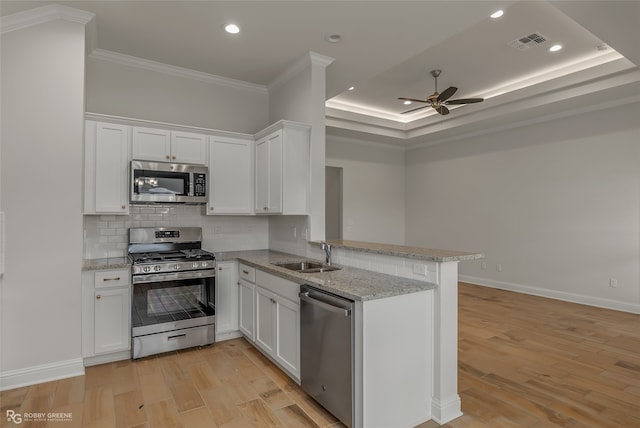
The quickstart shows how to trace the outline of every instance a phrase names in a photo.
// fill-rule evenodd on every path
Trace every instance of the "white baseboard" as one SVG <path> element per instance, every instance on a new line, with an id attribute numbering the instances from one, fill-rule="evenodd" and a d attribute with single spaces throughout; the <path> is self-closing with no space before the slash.
<path id="1" fill-rule="evenodd" d="M 459 281 L 498 289 L 511 291 L 570 302 L 597 307 L 638 314 L 640 314 L 640 304 L 636 303 L 624 302 L 607 299 L 602 298 L 571 293 L 511 283 L 464 275 L 459 275 Z"/>
<path id="2" fill-rule="evenodd" d="M 107 363 L 118 361 L 127 360 L 132 358 L 132 354 L 131 350 L 123 351 L 89 357 L 84 358 L 83 362 L 85 367 Z"/>
<path id="3" fill-rule="evenodd" d="M 461 408 L 461 400 L 457 393 L 455 397 L 445 402 L 441 402 L 435 398 L 432 401 L 432 419 L 439 424 L 443 425 L 463 415 Z"/>
<path id="4" fill-rule="evenodd" d="M 243 334 L 238 330 L 234 331 L 232 331 L 216 333 L 216 342 L 219 342 L 233 339 L 243 337 Z"/>
<path id="5" fill-rule="evenodd" d="M 7 371 L 0 373 L 0 391 L 52 381 L 77 376 L 84 375 L 84 367 L 82 358 L 78 358 L 70 360 L 30 367 L 22 369 Z"/>

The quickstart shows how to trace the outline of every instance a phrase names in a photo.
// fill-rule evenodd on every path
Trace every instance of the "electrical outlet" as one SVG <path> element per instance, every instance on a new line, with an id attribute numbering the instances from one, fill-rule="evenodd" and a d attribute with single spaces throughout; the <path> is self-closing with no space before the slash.
<path id="1" fill-rule="evenodd" d="M 618 283 L 617 279 L 613 278 L 610 278 L 609 283 L 609 287 L 613 288 L 617 288 Z"/>
<path id="2" fill-rule="evenodd" d="M 486 270 L 487 266 L 486 262 L 481 262 L 481 268 L 482 270 Z"/>
<path id="3" fill-rule="evenodd" d="M 503 269 L 502 264 L 496 264 L 496 271 L 501 272 L 502 272 Z"/>

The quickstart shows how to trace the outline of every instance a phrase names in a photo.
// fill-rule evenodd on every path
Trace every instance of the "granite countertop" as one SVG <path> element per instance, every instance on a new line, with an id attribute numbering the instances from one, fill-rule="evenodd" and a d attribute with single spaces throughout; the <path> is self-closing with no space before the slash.
<path id="1" fill-rule="evenodd" d="M 484 254 L 480 253 L 457 251 L 434 249 L 406 246 L 386 244 L 344 240 L 326 240 L 325 242 L 329 244 L 334 248 L 340 248 L 372 253 L 430 261 L 440 262 L 463 261 L 480 259 L 484 259 Z M 321 241 L 309 242 L 314 245 L 321 245 Z"/>
<path id="2" fill-rule="evenodd" d="M 110 258 L 88 259 L 84 259 L 82 269 L 84 271 L 98 270 L 115 269 L 122 269 L 131 267 L 131 263 L 127 257 L 112 257 Z"/>
<path id="3" fill-rule="evenodd" d="M 366 301 L 434 289 L 437 288 L 436 284 L 345 266 L 335 271 L 319 273 L 301 273 L 293 271 L 274 265 L 273 263 L 302 261 L 310 258 L 268 250 L 254 250 L 250 251 L 216 252 L 216 261 L 236 260 L 264 271 L 284 278 L 300 284 L 308 284 L 352 300 Z"/>

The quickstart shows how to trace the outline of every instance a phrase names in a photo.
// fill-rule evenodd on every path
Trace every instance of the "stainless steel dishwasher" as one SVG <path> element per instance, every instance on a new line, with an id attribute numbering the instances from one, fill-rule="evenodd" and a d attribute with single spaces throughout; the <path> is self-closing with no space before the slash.
<path id="1" fill-rule="evenodd" d="M 302 285 L 300 291 L 300 356 L 301 386 L 303 390 L 348 427 L 353 427 L 353 372 L 354 302 L 307 285 Z"/>

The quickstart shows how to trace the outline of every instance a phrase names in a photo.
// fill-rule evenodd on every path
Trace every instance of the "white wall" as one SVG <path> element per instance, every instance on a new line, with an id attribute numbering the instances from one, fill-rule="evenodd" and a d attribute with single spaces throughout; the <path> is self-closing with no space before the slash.
<path id="1" fill-rule="evenodd" d="M 461 279 L 498 287 L 627 310 L 640 311 L 640 112 L 640 104 L 636 103 L 544 123 L 406 152 L 407 223 L 406 244 L 411 245 L 484 252 L 487 267 L 483 271 L 481 261 L 460 263 Z M 617 288 L 608 287 L 611 277 L 618 280 Z M 502 272 L 497 271 L 496 264 L 501 264 Z"/>
<path id="2" fill-rule="evenodd" d="M 11 378 L 33 370 L 51 374 L 59 369 L 67 375 L 82 373 L 81 346 L 81 292 L 82 226 L 81 206 L 84 96 L 84 24 L 59 20 L 2 34 L 1 90 L 2 94 L 2 141 L 1 190 L 2 206 L 6 214 L 5 274 L 0 280 L 1 300 L 1 340 L 2 346 L 0 388 L 6 387 Z"/>
<path id="3" fill-rule="evenodd" d="M 325 101 L 326 97 L 325 68 L 333 59 L 309 52 L 281 74 L 269 87 L 269 116 L 272 123 L 281 120 L 297 121 L 311 125 L 310 170 L 310 214 L 308 218 L 309 239 L 314 240 L 324 239 L 325 231 L 324 217 L 325 213 L 324 195 L 325 183 Z M 276 231 L 291 229 L 300 223 L 294 220 L 286 226 L 286 219 L 273 220 L 281 223 L 270 229 L 275 234 L 269 248 L 280 249 L 271 245 L 284 241 L 290 241 L 291 236 L 278 236 Z"/>
<path id="4" fill-rule="evenodd" d="M 326 166 L 343 167 L 343 239 L 403 245 L 405 240 L 405 182 L 404 149 L 355 141 L 327 134 L 327 143 Z"/>
<path id="5" fill-rule="evenodd" d="M 183 77 L 90 57 L 87 62 L 87 82 L 86 95 L 88 112 L 98 113 L 200 127 L 252 134 L 268 126 L 268 96 L 266 88 L 262 91 L 250 88 L 242 89 Z"/>

